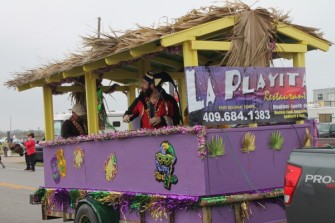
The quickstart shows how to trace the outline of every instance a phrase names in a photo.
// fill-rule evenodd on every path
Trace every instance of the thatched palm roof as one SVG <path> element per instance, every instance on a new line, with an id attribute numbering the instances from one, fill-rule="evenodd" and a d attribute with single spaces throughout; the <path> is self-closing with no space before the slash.
<path id="1" fill-rule="evenodd" d="M 241 3 L 230 3 L 222 7 L 214 6 L 206 7 L 191 11 L 185 15 L 175 20 L 174 23 L 155 28 L 145 27 L 140 27 L 136 30 L 130 30 L 119 36 L 112 31 L 111 33 L 104 33 L 100 39 L 93 36 L 83 37 L 83 42 L 85 47 L 81 52 L 70 54 L 66 60 L 58 61 L 33 69 L 28 70 L 14 74 L 12 79 L 4 83 L 8 87 L 18 87 L 39 80 L 49 78 L 53 75 L 57 75 L 91 63 L 147 43 L 154 43 L 159 46 L 162 37 L 175 33 L 216 20 L 230 16 L 237 16 L 239 19 L 234 29 L 224 30 L 223 34 L 207 38 L 211 40 L 233 40 L 231 49 L 228 53 L 216 52 L 211 54 L 207 52 L 202 55 L 205 57 L 211 57 L 211 61 L 218 61 L 227 65 L 244 66 L 250 65 L 261 66 L 267 64 L 255 64 L 250 62 L 250 58 L 254 58 L 255 54 L 268 60 L 271 56 L 271 51 L 268 50 L 271 41 L 276 42 L 281 41 L 283 37 L 276 37 L 275 24 L 283 23 L 295 28 L 316 38 L 326 42 L 330 45 L 330 42 L 322 38 L 322 34 L 318 29 L 295 25 L 290 22 L 288 15 L 279 12 L 273 9 L 258 9 L 252 10 L 248 5 Z M 119 64 L 110 66 L 107 65 L 103 68 L 94 70 L 97 72 L 102 72 L 133 63 L 141 57 L 131 60 L 127 64 L 120 62 Z M 259 44 L 252 49 L 244 49 L 249 52 L 242 61 L 239 55 L 244 48 L 248 48 L 248 42 L 257 40 Z M 168 54 L 181 54 L 179 46 L 175 47 L 162 47 L 161 52 Z M 58 84 L 65 82 L 72 82 L 72 78 L 64 78 Z M 157 55 L 142 55 L 142 57 L 153 57 Z M 250 21 L 251 16 L 254 21 Z M 309 46 L 309 50 L 314 48 Z"/>

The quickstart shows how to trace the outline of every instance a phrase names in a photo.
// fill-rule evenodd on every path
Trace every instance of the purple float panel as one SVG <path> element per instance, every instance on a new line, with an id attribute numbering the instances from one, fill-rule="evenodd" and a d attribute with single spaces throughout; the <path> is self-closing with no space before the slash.
<path id="1" fill-rule="evenodd" d="M 45 187 L 56 188 L 70 188 L 82 189 L 87 187 L 86 172 L 85 164 L 79 169 L 74 168 L 74 150 L 78 147 L 82 148 L 82 145 L 86 145 L 86 142 L 79 144 L 61 145 L 49 147 L 45 147 L 43 150 L 44 169 L 44 173 Z M 55 166 L 56 152 L 62 149 L 64 154 L 66 168 L 65 169 L 65 177 L 58 176 L 58 180 L 54 180 L 55 172 L 52 171 L 56 168 L 51 166 L 54 164 Z M 89 157 L 85 157 L 85 162 L 90 159 Z"/>
<path id="2" fill-rule="evenodd" d="M 174 222 L 186 223 L 190 222 L 195 223 L 203 223 L 202 216 L 202 212 L 200 207 L 199 209 L 195 210 L 178 210 L 174 212 Z M 151 215 L 148 211 L 144 213 L 144 219 L 145 223 L 170 223 L 171 221 L 170 220 L 171 216 L 168 212 L 167 215 L 168 219 L 163 216 L 160 217 L 162 218 L 154 219 Z M 139 214 L 137 213 L 120 213 L 120 220 L 122 220 L 132 222 L 140 222 L 141 219 Z M 211 223 L 215 223 L 214 221 Z"/>
<path id="3" fill-rule="evenodd" d="M 248 217 L 245 217 L 244 222 L 249 223 L 265 223 L 286 222 L 285 210 L 282 203 L 278 200 L 265 201 L 254 201 L 248 203 L 249 207 Z M 236 216 L 234 204 L 227 204 L 223 206 L 212 207 L 211 211 L 212 223 L 221 223 L 223 222 L 232 223 L 236 222 Z M 240 218 L 243 218 L 240 213 Z"/>
<path id="4" fill-rule="evenodd" d="M 266 201 L 263 200 L 251 202 L 249 204 L 250 211 L 249 220 L 246 220 L 247 223 L 261 223 L 259 222 L 266 223 L 281 223 L 286 222 L 286 215 L 283 203 L 283 200 L 275 199 L 277 200 L 270 200 Z"/>
<path id="5" fill-rule="evenodd" d="M 281 125 L 252 128 L 207 129 L 207 140 L 210 141 L 213 136 L 221 137 L 225 146 L 225 155 L 214 158 L 208 157 L 202 161 L 198 156 L 198 139 L 196 134 L 176 134 L 153 136 L 145 136 L 121 139 L 113 139 L 102 141 L 89 141 L 67 145 L 49 146 L 44 149 L 45 171 L 45 187 L 52 188 L 68 188 L 128 192 L 199 196 L 230 194 L 261 191 L 263 190 L 283 187 L 284 174 L 286 161 L 292 149 L 302 147 L 307 129 L 312 133 L 313 131 L 311 123 L 299 125 Z M 155 155 L 160 149 L 160 144 L 166 140 L 173 146 L 177 160 L 174 166 L 174 174 L 178 179 L 178 183 L 172 184 L 170 190 L 164 188 L 163 183 L 156 181 L 154 174 L 156 168 L 155 163 Z M 56 181 L 52 173 L 52 160 L 55 160 L 56 154 L 62 148 L 64 155 L 64 159 L 66 163 L 65 174 Z M 106 180 L 104 167 L 106 162 L 111 154 L 115 155 L 117 162 L 117 175 L 110 181 Z M 280 131 L 285 140 L 282 149 L 277 151 L 268 147 L 271 132 Z M 255 151 L 247 153 L 241 152 L 243 138 L 247 132 L 254 134 L 256 147 Z M 84 161 L 82 167 L 78 169 L 74 168 L 74 151 L 78 147 L 84 151 Z"/>
<path id="6" fill-rule="evenodd" d="M 230 223 L 235 223 L 235 218 L 236 220 L 234 205 L 230 204 L 228 204 L 221 206 L 217 206 L 211 207 L 211 209 L 212 223 L 221 223 L 225 222 Z"/>
<path id="7" fill-rule="evenodd" d="M 114 191 L 125 191 L 145 193 L 176 194 L 198 196 L 207 194 L 206 190 L 207 186 L 206 175 L 206 162 L 202 160 L 198 157 L 198 152 L 197 135 L 193 134 L 169 134 L 171 135 L 147 136 L 119 139 L 114 139 L 96 142 L 90 141 L 74 144 L 55 146 L 49 146 L 44 149 L 45 172 L 45 187 L 56 188 L 65 188 L 88 189 Z M 177 160 L 174 166 L 174 175 L 178 177 L 178 184 L 172 184 L 170 190 L 165 189 L 162 182 L 156 181 L 154 173 L 156 168 L 155 163 L 155 153 L 160 152 L 160 145 L 165 139 L 173 146 Z M 51 162 L 56 153 L 59 149 L 63 150 L 66 163 L 66 177 L 60 177 L 59 182 L 55 181 L 52 174 L 51 166 Z M 117 173 L 115 178 L 111 181 L 106 180 L 104 168 L 105 162 L 111 154 L 115 154 L 117 161 Z M 85 153 L 83 166 L 79 169 L 74 168 L 74 150 L 79 146 Z"/>
<path id="8" fill-rule="evenodd" d="M 236 128 L 217 130 L 208 130 L 207 135 L 207 140 L 211 140 L 211 138 L 217 136 L 221 137 L 225 146 L 225 155 L 214 158 L 208 157 L 207 159 L 208 171 L 209 195 L 230 194 L 261 191 L 266 189 L 281 188 L 283 187 L 286 162 L 292 150 L 303 146 L 306 133 L 306 127 L 312 133 L 311 124 L 302 124 L 300 125 L 281 125 L 252 128 Z M 242 139 L 248 131 L 255 135 L 255 151 L 247 153 L 241 152 L 242 146 Z M 268 146 L 271 133 L 279 130 L 284 138 L 283 148 L 279 151 L 272 149 Z"/>

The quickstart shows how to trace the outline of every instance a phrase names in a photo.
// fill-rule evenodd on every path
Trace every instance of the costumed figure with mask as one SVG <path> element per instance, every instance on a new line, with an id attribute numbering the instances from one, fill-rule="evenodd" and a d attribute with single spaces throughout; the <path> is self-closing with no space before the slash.
<path id="1" fill-rule="evenodd" d="M 173 82 L 172 78 L 165 72 L 162 72 L 154 74 L 148 71 L 143 77 L 141 88 L 142 86 L 142 91 L 125 113 L 123 119 L 125 123 L 131 121 L 139 115 L 141 119 L 141 128 L 145 128 L 149 129 L 158 128 L 165 126 L 179 125 L 181 121 L 181 117 L 179 107 L 174 97 L 166 93 L 164 89 L 161 86 L 162 83 L 168 81 Z"/>

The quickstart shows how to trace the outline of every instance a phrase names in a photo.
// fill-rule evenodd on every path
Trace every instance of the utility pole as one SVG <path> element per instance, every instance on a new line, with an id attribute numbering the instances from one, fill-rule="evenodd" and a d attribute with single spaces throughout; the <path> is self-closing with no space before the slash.
<path id="1" fill-rule="evenodd" d="M 101 17 L 96 18 L 98 19 L 98 24 L 97 37 L 100 38 L 101 26 Z"/>
<path id="2" fill-rule="evenodd" d="M 11 121 L 11 117 L 10 115 L 10 120 L 8 121 L 10 121 L 9 125 L 10 123 L 9 130 L 8 132 L 7 130 L 7 142 L 9 146 L 11 141 L 10 139 L 12 138 L 10 136 L 12 127 L 10 126 L 12 126 Z"/>

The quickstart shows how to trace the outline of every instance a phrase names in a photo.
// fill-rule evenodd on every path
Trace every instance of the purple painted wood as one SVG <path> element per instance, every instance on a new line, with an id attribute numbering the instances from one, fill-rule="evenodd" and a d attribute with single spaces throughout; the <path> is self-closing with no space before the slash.
<path id="1" fill-rule="evenodd" d="M 256 201 L 249 203 L 249 207 L 252 213 L 249 218 L 248 223 L 261 223 L 259 222 L 265 223 L 286 222 L 286 216 L 283 204 L 283 201 L 275 200 L 270 201 L 266 201 L 262 200 L 263 201 Z"/>
<path id="2" fill-rule="evenodd" d="M 198 196 L 236 193 L 282 187 L 286 161 L 292 149 L 302 146 L 306 128 L 310 128 L 310 124 L 292 125 L 272 126 L 253 128 L 236 128 L 217 130 L 207 130 L 207 140 L 214 136 L 221 136 L 225 145 L 225 156 L 214 158 L 207 157 L 204 161 L 197 156 L 197 136 L 192 134 L 176 134 L 160 136 L 147 136 L 96 142 L 92 141 L 75 144 L 48 147 L 44 149 L 45 171 L 45 186 L 53 188 L 74 188 L 117 191 L 125 191 L 146 193 L 177 194 Z M 164 189 L 163 183 L 156 181 L 154 177 L 155 163 L 155 154 L 159 149 L 159 144 L 166 139 L 173 145 L 177 158 L 174 174 L 178 177 L 178 183 L 171 186 L 171 190 Z M 63 149 L 67 167 L 66 176 L 61 178 L 58 184 L 53 180 L 50 163 L 56 152 L 59 148 Z M 104 164 L 111 153 L 115 153 L 117 158 L 118 172 L 114 180 L 109 182 L 105 179 Z M 256 149 L 253 153 L 241 153 L 241 142 L 246 132 L 252 132 L 256 137 Z M 269 138 L 272 132 L 277 130 L 281 132 L 285 139 L 283 149 L 279 151 L 274 151 L 268 147 Z M 73 165 L 74 159 L 73 151 L 79 146 L 85 151 L 85 160 L 82 169 L 75 169 Z"/>
<path id="3" fill-rule="evenodd" d="M 235 221 L 235 212 L 234 205 L 227 204 L 229 205 L 222 206 L 218 206 L 212 207 L 212 223 L 221 223 L 225 222 L 230 223 L 234 223 Z"/>
<path id="4" fill-rule="evenodd" d="M 307 128 L 311 127 L 308 123 L 303 125 L 292 125 L 272 126 L 252 128 L 236 128 L 217 130 L 208 130 L 207 139 L 209 140 L 214 136 L 218 136 L 222 137 L 225 147 L 225 155 L 215 158 L 207 158 L 208 170 L 209 195 L 240 193 L 275 188 L 279 188 L 283 187 L 284 175 L 286 162 L 292 149 L 302 147 Z M 248 131 L 252 132 L 256 138 L 256 151 L 247 153 L 241 153 L 242 144 L 242 140 L 244 136 Z M 269 148 L 268 144 L 271 132 L 279 130 L 285 139 L 282 150 L 278 151 Z"/>
<path id="5" fill-rule="evenodd" d="M 174 216 L 174 222 L 179 223 L 190 223 L 188 222 L 197 223 L 202 223 L 202 211 L 200 207 L 199 209 L 195 210 L 179 210 L 175 211 Z M 140 215 L 136 213 L 121 213 L 120 216 L 120 220 L 126 220 L 132 222 L 140 222 Z M 170 216 L 168 213 L 168 219 L 162 216 L 162 218 L 157 220 L 153 219 L 149 212 L 145 212 L 145 223 L 158 223 L 156 222 L 163 223 L 169 223 L 170 221 Z M 223 221 L 217 221 L 219 222 L 217 223 L 221 222 Z"/>
<path id="6" fill-rule="evenodd" d="M 249 202 L 249 210 L 252 212 L 249 212 L 249 219 L 245 219 L 245 222 L 250 223 L 267 223 L 284 222 L 286 218 L 284 208 L 280 202 L 275 200 L 270 201 L 270 200 L 266 201 L 262 200 L 263 201 L 257 201 Z M 234 204 L 228 204 L 224 206 L 212 207 L 212 223 L 220 223 L 225 222 L 230 223 L 234 223 L 236 218 L 235 213 Z"/>
<path id="7" fill-rule="evenodd" d="M 148 193 L 173 194 L 194 195 L 202 195 L 206 194 L 205 171 L 206 171 L 205 164 L 197 155 L 197 136 L 192 134 L 176 134 L 172 135 L 137 137 L 132 138 L 115 140 L 109 140 L 98 142 L 85 142 L 78 144 L 65 145 L 48 147 L 44 149 L 45 171 L 45 187 L 93 189 L 97 190 L 126 191 Z M 154 177 L 155 165 L 155 153 L 159 151 L 160 143 L 167 139 L 174 147 L 177 158 L 174 174 L 178 177 L 178 183 L 171 186 L 171 190 L 168 190 L 163 187 L 163 183 L 156 181 Z M 66 177 L 61 178 L 58 184 L 54 182 L 51 172 L 50 163 L 56 152 L 59 148 L 63 149 L 67 165 L 67 172 Z M 115 178 L 112 182 L 108 182 L 105 178 L 104 171 L 104 163 L 111 153 L 115 153 L 117 158 L 118 172 Z M 83 167 L 78 170 L 73 167 L 74 151 L 79 145 L 85 152 L 85 159 Z"/>
<path id="8" fill-rule="evenodd" d="M 282 187 L 286 161 L 292 149 L 302 147 L 307 127 L 313 133 L 311 123 L 300 125 L 281 125 L 251 128 L 211 129 L 207 130 L 207 139 L 210 140 L 214 136 L 222 137 L 225 147 L 225 155 L 215 158 L 208 157 L 201 161 L 197 154 L 197 136 L 192 134 L 177 134 L 157 136 L 147 136 L 96 142 L 92 141 L 60 146 L 52 146 L 44 148 L 45 174 L 45 186 L 51 188 L 68 188 L 116 191 L 128 191 L 132 192 L 198 196 L 234 194 Z M 171 190 L 165 189 L 162 183 L 156 181 L 154 177 L 155 165 L 155 153 L 159 151 L 160 143 L 166 139 L 173 145 L 177 158 L 174 174 L 178 177 L 178 183 L 171 186 Z M 285 213 L 282 207 L 277 202 L 277 198 L 271 201 L 259 201 L 266 209 L 256 202 L 250 202 L 250 207 L 253 213 L 248 222 L 274 222 L 285 218 Z M 55 182 L 52 176 L 51 165 L 51 160 L 59 149 L 63 149 L 67 166 L 66 171 L 66 176 L 61 178 L 59 183 Z M 212 208 L 212 223 L 229 222 L 235 222 L 235 214 L 233 206 L 229 204 Z M 179 210 L 175 212 L 175 223 L 184 222 L 202 223 L 201 207 L 196 211 Z M 104 164 L 111 153 L 115 153 L 117 158 L 118 172 L 114 180 L 109 182 L 105 179 Z M 256 151 L 248 153 L 241 153 L 241 143 L 244 136 L 248 131 L 256 135 Z M 283 148 L 279 151 L 275 151 L 268 146 L 269 138 L 272 132 L 277 130 L 281 132 L 285 139 Z M 75 169 L 73 165 L 74 159 L 74 151 L 78 146 L 85 151 L 84 166 L 80 169 Z M 139 215 L 124 213 L 121 218 L 136 221 L 140 220 Z M 155 220 L 146 212 L 145 221 L 149 223 Z"/>

